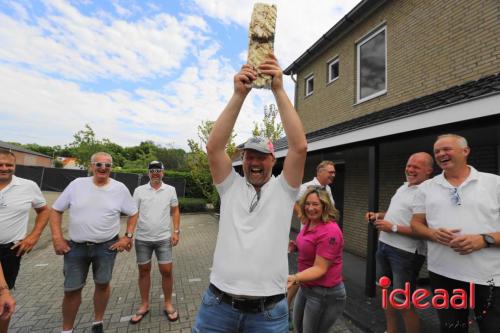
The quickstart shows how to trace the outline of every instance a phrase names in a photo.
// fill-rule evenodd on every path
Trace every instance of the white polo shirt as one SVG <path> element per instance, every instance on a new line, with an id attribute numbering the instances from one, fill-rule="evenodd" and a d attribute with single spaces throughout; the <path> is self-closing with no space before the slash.
<path id="1" fill-rule="evenodd" d="M 391 199 L 389 207 L 385 215 L 384 219 L 394 224 L 401 225 L 409 227 L 413 213 L 412 209 L 415 195 L 416 195 L 418 186 L 416 185 L 409 186 L 406 181 L 396 192 Z M 412 253 L 419 252 L 417 254 L 426 255 L 426 250 L 425 241 L 407 236 L 397 233 L 380 231 L 379 241 L 402 250 Z"/>
<path id="2" fill-rule="evenodd" d="M 314 179 L 308 182 L 304 183 L 300 186 L 300 189 L 298 194 L 296 198 L 296 201 L 299 201 L 306 191 L 308 186 L 322 186 L 315 176 Z M 331 200 L 333 205 L 335 205 L 335 202 L 333 198 L 330 186 L 326 185 L 325 188 Z"/>
<path id="3" fill-rule="evenodd" d="M 171 237 L 171 207 L 179 206 L 175 188 L 162 182 L 161 186 L 157 191 L 148 183 L 138 187 L 134 191 L 133 197 L 139 210 L 139 215 L 136 232 L 136 239 L 144 241 L 157 241 L 167 239 Z"/>
<path id="4" fill-rule="evenodd" d="M 500 176 L 492 174 L 479 172 L 470 165 L 470 176 L 457 188 L 461 201 L 461 205 L 455 204 L 452 199 L 452 194 L 455 188 L 445 178 L 443 173 L 421 184 L 415 197 L 413 213 L 425 213 L 429 228 L 440 228 L 461 229 L 460 235 L 473 234 L 491 233 L 500 231 Z M 500 286 L 500 247 L 485 248 L 466 255 L 461 255 L 449 247 L 440 244 L 436 242 L 428 241 L 428 267 L 429 271 L 457 280 L 484 285 L 488 285 L 488 280 L 492 279 L 496 286 Z"/>
<path id="5" fill-rule="evenodd" d="M 122 183 L 113 179 L 109 179 L 109 183 L 105 186 L 100 187 L 95 185 L 92 177 L 82 177 L 74 180 L 69 184 L 54 203 L 52 208 L 60 212 L 69 209 L 69 235 L 70 239 L 76 242 L 103 242 L 109 240 L 118 234 L 120 229 L 120 214 L 123 213 L 130 216 L 137 213 L 137 208 L 133 199 L 127 187 Z"/>
<path id="6" fill-rule="evenodd" d="M 233 170 L 222 183 L 216 185 L 221 198 L 219 229 L 210 279 L 212 283 L 224 292 L 240 295 L 253 296 L 267 296 L 285 293 L 288 273 L 287 247 L 293 209 L 298 189 L 292 188 L 286 181 L 282 174 L 275 178 L 274 175 L 261 189 L 261 197 L 254 210 L 250 213 L 249 209 L 256 193 L 255 188 L 244 179 Z"/>
<path id="7" fill-rule="evenodd" d="M 6 244 L 24 239 L 27 233 L 30 208 L 40 208 L 46 206 L 46 201 L 36 183 L 30 180 L 12 176 L 11 182 L 4 188 L 0 191 L 0 195 L 3 198 L 0 202 L 0 244 Z"/>

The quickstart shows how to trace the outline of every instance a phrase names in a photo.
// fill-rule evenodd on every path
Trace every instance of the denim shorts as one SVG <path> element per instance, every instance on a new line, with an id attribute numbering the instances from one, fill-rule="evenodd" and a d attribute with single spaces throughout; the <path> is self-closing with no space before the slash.
<path id="1" fill-rule="evenodd" d="M 224 302 L 209 288 L 204 294 L 192 329 L 192 333 L 207 333 L 212 332 L 227 333 L 240 332 L 244 333 L 248 332 L 271 333 L 288 333 L 288 308 L 286 296 L 271 307 L 261 312 L 255 313 L 243 312 L 233 308 L 231 305 Z"/>
<path id="2" fill-rule="evenodd" d="M 117 237 L 108 241 L 96 244 L 69 242 L 71 250 L 64 255 L 64 266 L 63 271 L 65 279 L 64 286 L 64 291 L 72 291 L 80 289 L 85 285 L 90 265 L 92 264 L 93 278 L 95 283 L 100 284 L 107 284 L 111 281 L 113 269 L 117 252 L 116 250 L 110 250 L 109 247 L 117 241 Z"/>
<path id="3" fill-rule="evenodd" d="M 147 241 L 135 240 L 135 247 L 137 260 L 137 264 L 146 264 L 151 261 L 153 250 L 155 253 L 156 257 L 159 264 L 167 264 L 172 263 L 172 251 L 171 238 L 166 238 L 168 239 L 157 241 Z"/>
<path id="4" fill-rule="evenodd" d="M 404 289 L 406 281 L 410 283 L 410 294 L 416 289 L 416 284 L 419 272 L 425 260 L 425 256 L 415 253 L 408 252 L 394 247 L 379 241 L 376 256 L 376 266 L 377 284 L 381 277 L 386 276 L 390 278 L 392 282 L 392 288 Z M 400 299 L 399 299 L 399 301 L 405 301 Z"/>
<path id="5" fill-rule="evenodd" d="M 16 279 L 17 278 L 20 266 L 21 256 L 16 256 L 17 250 L 11 250 L 10 247 L 14 246 L 14 243 L 10 243 L 8 244 L 0 244 L 0 263 L 1 263 L 5 279 L 7 283 L 9 289 L 13 289 L 15 285 Z"/>

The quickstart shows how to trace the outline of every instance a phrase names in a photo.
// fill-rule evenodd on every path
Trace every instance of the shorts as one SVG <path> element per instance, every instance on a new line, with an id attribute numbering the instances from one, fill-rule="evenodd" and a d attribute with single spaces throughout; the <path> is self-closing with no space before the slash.
<path id="1" fill-rule="evenodd" d="M 116 250 L 110 250 L 109 247 L 117 241 L 118 237 L 112 239 L 101 243 L 77 243 L 73 241 L 69 241 L 71 250 L 64 255 L 64 266 L 63 271 L 65 279 L 64 286 L 64 291 L 74 291 L 80 289 L 85 285 L 90 265 L 92 265 L 93 279 L 96 284 L 107 284 L 111 281 L 113 269 L 117 252 Z"/>
<path id="2" fill-rule="evenodd" d="M 149 263 L 151 261 L 153 250 L 155 253 L 156 257 L 159 264 L 167 264 L 172 263 L 172 247 L 171 240 L 172 239 L 168 238 L 163 240 L 157 241 L 149 241 L 135 240 L 135 247 L 137 260 L 137 264 L 141 265 Z"/>
<path id="3" fill-rule="evenodd" d="M 404 289 L 406 281 L 410 283 L 410 296 L 416 288 L 416 284 L 419 272 L 425 260 L 425 256 L 399 249 L 379 241 L 376 256 L 376 268 L 377 284 L 381 277 L 386 276 L 390 278 L 392 282 L 391 289 Z M 395 298 L 400 302 L 404 302 L 404 299 L 399 299 L 403 296 L 398 294 Z"/>
<path id="4" fill-rule="evenodd" d="M 17 278 L 20 266 L 21 256 L 16 256 L 16 250 L 9 249 L 16 244 L 10 243 L 8 244 L 0 244 L 0 263 L 1 263 L 5 279 L 7 283 L 9 289 L 13 289 Z"/>

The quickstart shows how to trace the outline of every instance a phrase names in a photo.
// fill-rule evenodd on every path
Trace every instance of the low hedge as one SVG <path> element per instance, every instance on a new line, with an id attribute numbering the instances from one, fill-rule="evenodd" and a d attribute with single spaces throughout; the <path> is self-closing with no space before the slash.
<path id="1" fill-rule="evenodd" d="M 178 199 L 180 200 L 179 201 L 181 213 L 203 212 L 207 211 L 206 207 L 207 203 L 206 199 L 200 198 L 194 198 L 182 197 Z"/>

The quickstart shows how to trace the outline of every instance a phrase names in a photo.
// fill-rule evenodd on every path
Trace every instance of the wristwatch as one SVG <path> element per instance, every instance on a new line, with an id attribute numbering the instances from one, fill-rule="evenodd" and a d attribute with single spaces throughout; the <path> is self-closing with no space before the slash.
<path id="1" fill-rule="evenodd" d="M 397 224 L 393 224 L 391 228 L 391 230 L 393 233 L 397 233 L 398 229 L 398 228 Z"/>
<path id="2" fill-rule="evenodd" d="M 134 234 L 132 233 L 127 233 L 129 232 L 125 233 L 125 236 L 130 239 L 132 239 Z"/>
<path id="3" fill-rule="evenodd" d="M 487 249 L 488 248 L 494 245 L 495 245 L 495 238 L 488 234 L 481 234 L 486 244 Z"/>

